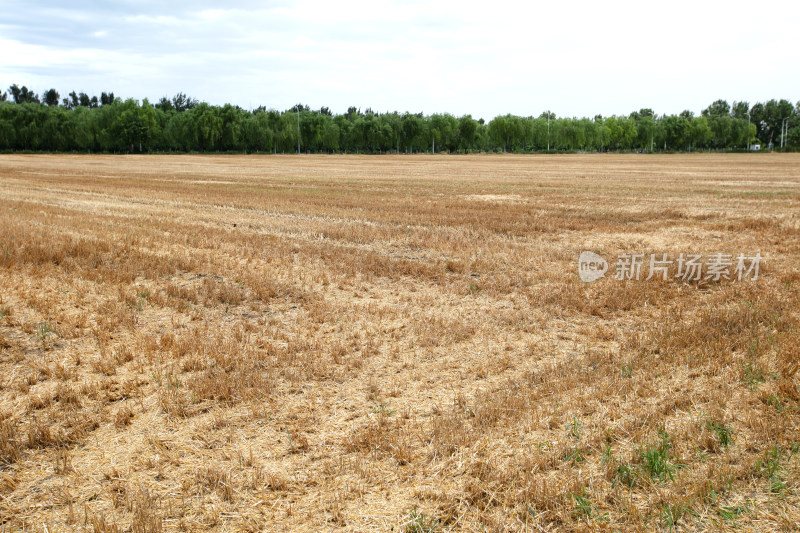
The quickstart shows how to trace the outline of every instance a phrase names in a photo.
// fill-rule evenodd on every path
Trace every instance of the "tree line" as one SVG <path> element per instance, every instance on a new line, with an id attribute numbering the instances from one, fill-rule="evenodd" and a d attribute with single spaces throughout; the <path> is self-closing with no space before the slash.
<path id="1" fill-rule="evenodd" d="M 0 151 L 144 153 L 155 152 L 388 153 L 443 152 L 447 153 L 494 152 L 655 151 L 744 150 L 755 146 L 796 151 L 800 146 L 800 101 L 795 104 L 783 99 L 759 103 L 715 101 L 697 116 L 689 110 L 676 115 L 658 115 L 649 108 L 627 114 L 593 118 L 559 117 L 549 111 L 535 116 L 501 115 L 487 122 L 466 115 L 378 112 L 351 107 L 344 114 L 334 114 L 326 106 L 316 111 L 301 103 L 283 111 L 262 107 L 249 111 L 233 105 L 214 106 L 180 93 L 171 98 L 163 97 L 156 103 L 116 97 L 113 92 L 93 96 L 73 91 L 63 99 L 54 88 L 40 94 L 15 84 L 0 94 Z"/>

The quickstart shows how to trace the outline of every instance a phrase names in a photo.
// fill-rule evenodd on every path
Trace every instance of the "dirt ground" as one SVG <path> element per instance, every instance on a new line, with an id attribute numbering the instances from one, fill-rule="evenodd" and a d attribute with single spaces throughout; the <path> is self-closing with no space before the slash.
<path id="1" fill-rule="evenodd" d="M 0 532 L 23 531 L 470 531 L 677 530 L 797 531 L 800 519 L 800 154 L 609 155 L 548 156 L 126 156 L 0 155 Z M 608 261 L 606 276 L 588 284 L 579 278 L 578 256 L 590 250 Z M 643 259 L 640 280 L 616 263 L 639 253 Z M 687 277 L 681 256 L 700 255 L 701 277 Z M 667 275 L 647 278 L 651 260 L 667 254 Z M 708 275 L 718 253 L 729 260 L 722 276 Z"/>

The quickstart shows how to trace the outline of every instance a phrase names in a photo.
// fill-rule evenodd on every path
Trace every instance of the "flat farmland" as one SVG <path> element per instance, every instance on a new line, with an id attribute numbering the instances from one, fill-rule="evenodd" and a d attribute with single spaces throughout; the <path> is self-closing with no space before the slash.
<path id="1" fill-rule="evenodd" d="M 126 156 L 0 155 L 0 531 L 434 531 L 711 530 L 796 531 L 800 520 L 800 156 L 775 154 L 599 155 L 549 156 Z M 580 280 L 577 260 L 583 251 L 595 252 L 609 263 L 605 276 L 589 284 Z M 702 270 L 687 274 L 691 255 Z"/>

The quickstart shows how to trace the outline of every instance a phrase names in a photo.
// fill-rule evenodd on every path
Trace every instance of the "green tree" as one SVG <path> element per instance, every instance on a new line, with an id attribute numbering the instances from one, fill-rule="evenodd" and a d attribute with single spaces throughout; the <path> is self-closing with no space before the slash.
<path id="1" fill-rule="evenodd" d="M 707 147 L 709 141 L 712 137 L 713 134 L 709 125 L 706 117 L 702 116 L 700 117 L 696 117 L 691 120 L 690 136 L 691 142 L 692 149 L 701 149 Z"/>
<path id="2" fill-rule="evenodd" d="M 654 147 L 656 128 L 656 120 L 652 109 L 642 109 L 637 113 L 633 113 L 631 117 L 635 122 L 637 131 L 636 143 L 639 148 L 645 150 L 652 150 Z"/>
<path id="3" fill-rule="evenodd" d="M 269 124 L 269 118 L 266 112 L 262 110 L 254 113 L 244 119 L 242 123 L 242 136 L 245 149 L 252 152 L 256 151 L 260 152 L 271 151 L 273 144 L 273 133 Z"/>
<path id="4" fill-rule="evenodd" d="M 707 119 L 712 134 L 711 141 L 713 148 L 718 149 L 722 149 L 727 148 L 732 137 L 732 119 L 729 114 L 704 114 L 703 117 Z"/>
<path id="5" fill-rule="evenodd" d="M 707 108 L 702 111 L 702 116 L 707 117 L 713 117 L 726 116 L 730 115 L 731 110 L 729 105 L 726 100 L 716 100 Z"/>
<path id="6" fill-rule="evenodd" d="M 16 132 L 16 149 L 29 150 L 33 150 L 48 149 L 42 144 L 43 132 L 43 127 L 47 117 L 46 112 L 47 108 L 37 103 L 24 102 L 15 105 L 13 113 L 13 126 Z"/>
<path id="7" fill-rule="evenodd" d="M 749 112 L 749 103 L 745 101 L 734 101 L 731 107 L 731 114 L 732 118 L 737 119 L 747 120 Z"/>
<path id="8" fill-rule="evenodd" d="M 16 148 L 16 131 L 13 122 L 13 110 L 14 106 L 4 100 L 0 100 L 0 150 L 10 150 Z"/>
<path id="9" fill-rule="evenodd" d="M 155 109 L 146 98 L 141 105 L 133 99 L 126 99 L 120 106 L 112 128 L 113 137 L 116 142 L 112 143 L 113 148 L 130 152 L 142 152 L 150 148 L 150 144 L 157 136 L 157 117 Z"/>
<path id="10" fill-rule="evenodd" d="M 117 121 L 116 128 L 117 138 L 128 152 L 132 152 L 138 147 L 140 153 L 142 150 L 142 145 L 146 138 L 147 132 L 147 126 L 140 114 L 138 103 L 131 99 L 127 99 L 122 106 L 122 111 Z M 82 105 L 81 107 L 87 107 Z"/>
<path id="11" fill-rule="evenodd" d="M 471 151 L 475 149 L 478 138 L 478 123 L 473 119 L 471 115 L 464 115 L 458 119 L 459 149 L 465 151 Z"/>
<path id="12" fill-rule="evenodd" d="M 559 136 L 561 145 L 568 150 L 576 150 L 582 148 L 585 143 L 585 134 L 582 122 L 574 117 L 570 119 L 566 118 L 559 120 Z"/>
<path id="13" fill-rule="evenodd" d="M 326 152 L 337 152 L 340 148 L 340 132 L 339 127 L 332 119 L 328 119 L 323 122 L 322 144 L 323 148 Z"/>
<path id="14" fill-rule="evenodd" d="M 242 149 L 243 145 L 240 140 L 242 129 L 242 124 L 247 114 L 248 113 L 237 106 L 227 104 L 216 111 L 222 122 L 218 149 L 224 151 L 237 151 Z"/>
<path id="15" fill-rule="evenodd" d="M 290 112 L 285 112 L 280 114 L 276 130 L 277 144 L 277 149 L 284 153 L 296 151 L 296 145 L 298 138 L 297 119 L 295 114 Z"/>
<path id="16" fill-rule="evenodd" d="M 762 128 L 761 135 L 762 141 L 764 141 L 769 145 L 779 144 L 780 134 L 781 129 L 784 119 L 791 118 L 794 114 L 794 108 L 790 102 L 784 99 L 778 101 L 772 99 L 764 104 L 760 122 Z"/>
<path id="17" fill-rule="evenodd" d="M 76 92 L 73 91 L 69 93 L 68 97 L 63 99 L 62 102 L 63 106 L 67 109 L 72 109 L 76 108 L 80 105 L 78 96 Z"/>
<path id="18" fill-rule="evenodd" d="M 185 96 L 187 95 L 179 91 L 173 98 L 171 103 L 173 108 L 178 112 L 183 112 L 188 111 L 194 108 L 199 105 L 199 102 L 195 99 Z"/>
<path id="19" fill-rule="evenodd" d="M 9 87 L 9 93 L 13 96 L 14 103 L 18 104 L 31 103 L 40 103 L 38 95 L 31 91 L 25 86 L 20 87 L 16 84 Z"/>
<path id="20" fill-rule="evenodd" d="M 66 148 L 63 134 L 65 119 L 65 110 L 49 107 L 44 110 L 45 117 L 41 127 L 41 132 L 40 136 L 41 148 L 50 151 L 64 150 Z M 55 99 L 57 106 L 58 98 Z"/>
<path id="21" fill-rule="evenodd" d="M 98 109 L 89 110 L 79 107 L 73 110 L 71 113 L 77 113 L 81 115 L 85 115 L 86 132 L 90 150 L 103 151 L 107 152 L 112 151 L 120 151 L 124 149 L 122 142 L 118 137 L 117 128 L 118 119 L 124 107 L 124 103 L 120 100 L 116 100 L 111 104 L 102 106 Z"/>
<path id="22" fill-rule="evenodd" d="M 405 147 L 407 152 L 413 153 L 415 144 L 417 147 L 424 146 L 425 142 L 419 138 L 424 130 L 424 122 L 420 114 L 415 114 L 405 113 L 402 117 L 402 131 L 401 144 Z"/>
<path id="23" fill-rule="evenodd" d="M 402 117 L 396 112 L 382 114 L 380 118 L 384 137 L 387 144 L 386 149 L 399 153 L 400 149 L 400 142 L 402 134 Z"/>
<path id="24" fill-rule="evenodd" d="M 490 141 L 496 146 L 502 148 L 503 152 L 522 148 L 524 141 L 523 135 L 525 129 L 520 118 L 513 115 L 507 114 L 507 115 L 495 117 L 488 125 L 487 129 Z"/>
<path id="25" fill-rule="evenodd" d="M 69 111 L 63 110 L 65 119 L 62 130 L 66 149 L 83 152 L 98 151 L 100 148 L 95 127 L 96 120 L 89 109 L 80 107 Z"/>
<path id="26" fill-rule="evenodd" d="M 165 96 L 164 96 L 159 99 L 159 101 L 154 105 L 163 112 L 167 113 L 175 110 L 171 100 Z"/>
<path id="27" fill-rule="evenodd" d="M 205 102 L 199 104 L 188 111 L 191 115 L 192 122 L 197 133 L 197 140 L 199 152 L 216 150 L 218 142 L 222 135 L 222 130 L 223 122 L 215 109 Z"/>
<path id="28" fill-rule="evenodd" d="M 619 117 L 613 116 L 605 119 L 604 124 L 608 133 L 608 142 L 610 147 L 617 150 L 627 150 L 631 149 L 636 138 L 637 134 L 636 128 L 634 120 L 627 117 Z"/>
<path id="29" fill-rule="evenodd" d="M 97 107 L 92 105 L 92 100 L 86 93 L 82 92 L 78 94 L 79 104 L 82 107 L 90 108 L 93 107 Z M 96 98 L 95 101 L 96 103 Z"/>
<path id="30" fill-rule="evenodd" d="M 43 103 L 50 107 L 54 107 L 59 105 L 60 97 L 59 93 L 53 87 L 44 93 L 43 98 Z"/>

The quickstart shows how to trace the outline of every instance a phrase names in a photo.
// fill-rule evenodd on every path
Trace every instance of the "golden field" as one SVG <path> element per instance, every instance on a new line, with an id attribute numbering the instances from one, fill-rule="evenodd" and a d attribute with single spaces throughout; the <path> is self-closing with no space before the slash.
<path id="1" fill-rule="evenodd" d="M 771 154 L 611 155 L 566 156 L 95 156 L 1 155 L 0 171 L 0 531 L 410 531 L 796 531 L 800 523 L 800 156 Z M 762 255 L 758 279 L 682 281 L 671 269 L 669 279 L 616 280 L 613 263 L 620 254 Z M 578 279 L 578 255 L 593 250 L 612 263 L 604 279 L 588 284 Z"/>

